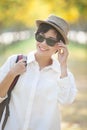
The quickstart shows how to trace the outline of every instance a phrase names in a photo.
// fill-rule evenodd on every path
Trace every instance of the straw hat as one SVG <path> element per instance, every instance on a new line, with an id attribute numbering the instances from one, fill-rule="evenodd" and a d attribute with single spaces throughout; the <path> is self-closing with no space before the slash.
<path id="1" fill-rule="evenodd" d="M 69 29 L 69 25 L 68 24 L 64 19 L 54 15 L 50 15 L 46 20 L 36 20 L 36 23 L 37 27 L 42 23 L 46 23 L 51 25 L 52 26 L 59 32 L 60 32 L 60 33 L 63 37 L 65 41 L 65 44 L 68 44 L 68 40 L 67 36 Z"/>

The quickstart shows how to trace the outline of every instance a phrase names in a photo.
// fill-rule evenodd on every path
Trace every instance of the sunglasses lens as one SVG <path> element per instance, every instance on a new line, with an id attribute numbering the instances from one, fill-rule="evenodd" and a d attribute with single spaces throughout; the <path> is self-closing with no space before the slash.
<path id="1" fill-rule="evenodd" d="M 58 41 L 51 39 L 53 38 L 46 38 L 43 36 L 39 34 L 35 34 L 35 39 L 39 42 L 44 42 L 42 41 L 46 40 L 47 45 L 52 46 L 54 46 L 57 42 Z"/>
<path id="2" fill-rule="evenodd" d="M 57 41 L 56 41 L 52 39 L 49 39 L 48 37 L 47 41 L 46 41 L 49 46 L 54 46 L 55 45 Z"/>
<path id="3" fill-rule="evenodd" d="M 43 36 L 39 34 L 35 34 L 35 39 L 39 42 L 43 42 L 44 41 L 44 37 Z"/>

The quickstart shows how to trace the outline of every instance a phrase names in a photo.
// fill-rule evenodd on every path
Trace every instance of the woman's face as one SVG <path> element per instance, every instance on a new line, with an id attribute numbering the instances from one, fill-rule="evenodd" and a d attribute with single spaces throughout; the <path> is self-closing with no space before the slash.
<path id="1" fill-rule="evenodd" d="M 44 42 L 40 42 L 36 41 L 37 52 L 38 54 L 43 56 L 47 56 L 51 57 L 57 50 L 58 43 L 57 45 L 58 42 L 55 42 L 57 43 L 53 46 L 49 46 L 46 42 L 46 40 L 42 41 Z M 41 32 L 40 34 L 46 38 L 50 38 L 57 41 L 57 34 L 55 30 L 51 29 L 49 31 L 43 34 Z"/>

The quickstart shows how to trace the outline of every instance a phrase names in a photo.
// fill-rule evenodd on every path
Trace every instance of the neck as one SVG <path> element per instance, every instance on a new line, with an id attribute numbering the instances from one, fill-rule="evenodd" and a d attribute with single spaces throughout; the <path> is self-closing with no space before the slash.
<path id="1" fill-rule="evenodd" d="M 50 57 L 38 55 L 39 54 L 35 54 L 36 61 L 38 62 L 40 69 L 41 69 L 52 64 L 52 59 Z"/>

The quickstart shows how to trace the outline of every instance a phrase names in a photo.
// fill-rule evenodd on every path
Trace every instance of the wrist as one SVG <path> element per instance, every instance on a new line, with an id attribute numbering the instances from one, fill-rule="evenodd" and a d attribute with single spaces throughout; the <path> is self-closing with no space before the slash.
<path id="1" fill-rule="evenodd" d="M 61 63 L 60 62 L 60 67 L 63 68 L 67 68 L 67 63 L 65 62 Z"/>
<path id="2" fill-rule="evenodd" d="M 62 78 L 67 77 L 68 73 L 67 72 L 67 64 L 63 64 L 62 66 L 61 64 L 61 73 L 60 78 Z"/>
<path id="3" fill-rule="evenodd" d="M 17 75 L 12 68 L 9 72 L 9 75 L 13 78 L 15 78 Z"/>

